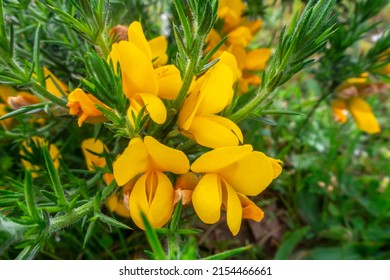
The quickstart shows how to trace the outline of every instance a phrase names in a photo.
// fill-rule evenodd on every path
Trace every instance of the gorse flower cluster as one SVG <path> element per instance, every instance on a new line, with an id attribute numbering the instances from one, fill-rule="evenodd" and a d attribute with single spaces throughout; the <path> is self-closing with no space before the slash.
<path id="1" fill-rule="evenodd" d="M 239 232 L 242 218 L 260 221 L 264 215 L 261 209 L 249 200 L 247 196 L 255 196 L 262 192 L 281 172 L 281 162 L 254 151 L 251 145 L 243 145 L 243 135 L 239 127 L 229 119 L 218 114 L 232 102 L 238 69 L 236 58 L 230 53 L 225 51 L 220 54 L 218 62 L 199 77 L 195 76 L 177 117 L 177 128 L 180 133 L 202 146 L 215 149 L 203 154 L 191 164 L 189 160 L 190 154 L 163 144 L 152 135 L 146 135 L 142 132 L 131 138 L 126 149 L 118 155 L 113 164 L 113 177 L 118 185 L 123 188 L 119 195 L 115 194 L 110 198 L 107 204 L 110 209 L 123 216 L 130 216 L 138 227 L 144 228 L 141 211 L 153 227 L 162 227 L 169 221 L 176 202 L 174 185 L 180 176 L 192 172 L 192 176 L 182 177 L 180 181 L 180 190 L 188 190 L 192 195 L 192 203 L 196 212 L 202 221 L 209 224 L 219 222 L 221 209 L 227 211 L 227 223 L 234 236 Z M 114 68 L 114 72 L 121 75 L 123 92 L 130 103 L 125 117 L 131 130 L 135 129 L 137 120 L 146 116 L 150 118 L 145 125 L 144 132 L 150 124 L 161 125 L 167 122 L 167 108 L 176 98 L 182 85 L 180 71 L 173 65 L 165 65 L 167 44 L 163 36 L 147 41 L 139 22 L 134 22 L 129 25 L 127 37 L 113 44 L 107 60 Z M 80 126 L 85 122 L 107 121 L 99 108 L 115 111 L 92 95 L 78 88 L 70 93 L 68 99 L 69 114 L 77 115 Z M 90 139 L 83 142 L 83 151 L 89 168 L 95 167 L 104 168 L 106 164 L 105 160 L 96 156 L 104 151 L 104 144 L 99 140 Z M 104 178 L 107 184 L 113 180 L 107 173 Z M 191 200 L 190 194 L 186 203 Z M 196 184 L 192 184 L 195 177 Z"/>

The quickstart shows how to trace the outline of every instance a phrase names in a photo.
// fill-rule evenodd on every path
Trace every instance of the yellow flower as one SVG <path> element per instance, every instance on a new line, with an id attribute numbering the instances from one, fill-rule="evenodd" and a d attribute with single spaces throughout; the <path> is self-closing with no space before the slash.
<path id="1" fill-rule="evenodd" d="M 238 80 L 238 84 L 240 93 L 246 93 L 249 89 L 249 85 L 261 85 L 261 78 L 252 73 L 265 70 L 267 61 L 268 61 L 271 55 L 271 50 L 268 48 L 261 48 L 249 51 L 247 51 L 243 46 L 237 45 L 231 45 L 227 50 L 234 55 L 237 61 L 238 68 L 241 74 Z"/>
<path id="2" fill-rule="evenodd" d="M 81 127 L 84 121 L 91 123 L 95 123 L 102 122 L 106 119 L 101 111 L 96 108 L 96 104 L 97 104 L 103 107 L 108 108 L 108 107 L 95 97 L 93 95 L 85 93 L 81 88 L 77 88 L 71 92 L 68 97 L 68 102 L 67 106 L 69 107 L 69 114 L 78 116 L 78 125 Z"/>
<path id="3" fill-rule="evenodd" d="M 335 116 L 335 120 L 340 122 L 345 123 L 347 119 L 347 111 L 349 111 L 353 118 L 359 129 L 367 133 L 372 134 L 379 133 L 381 130 L 378 122 L 369 104 L 363 99 L 359 97 L 354 97 L 347 100 L 336 99 L 331 105 Z"/>
<path id="4" fill-rule="evenodd" d="M 45 85 L 47 90 L 52 94 L 56 96 L 61 98 L 62 96 L 67 95 L 69 90 L 68 86 L 56 77 L 48 68 L 44 67 L 43 68 L 44 74 L 46 79 L 45 80 Z"/>
<path id="5" fill-rule="evenodd" d="M 183 174 L 188 172 L 189 168 L 189 161 L 183 152 L 168 147 L 160 143 L 152 137 L 146 136 L 143 141 L 139 138 L 133 138 L 126 149 L 113 164 L 114 176 L 119 186 L 123 186 L 129 182 L 134 182 L 134 186 L 129 195 L 129 202 L 130 214 L 135 224 L 143 230 L 144 226 L 141 216 L 141 212 L 143 212 L 153 227 L 159 228 L 166 224 L 170 217 L 173 211 L 174 191 L 171 181 L 164 172 L 170 172 L 176 174 Z"/>
<path id="6" fill-rule="evenodd" d="M 239 127 L 232 121 L 216 114 L 220 112 L 231 102 L 233 95 L 233 84 L 235 80 L 235 74 L 232 69 L 236 69 L 235 60 L 231 54 L 226 52 L 221 55 L 221 60 L 195 82 L 189 95 L 185 101 L 179 114 L 178 122 L 181 133 L 190 138 L 195 140 L 198 144 L 212 148 L 237 145 L 243 142 L 243 136 Z"/>
<path id="7" fill-rule="evenodd" d="M 24 147 L 20 150 L 20 154 L 22 157 L 26 157 L 25 150 L 29 153 L 33 153 L 33 147 L 42 147 L 44 142 L 43 138 L 38 136 L 34 136 L 28 141 L 23 141 L 22 143 L 22 147 Z M 48 147 L 49 153 L 53 161 L 55 168 L 58 169 L 59 167 L 59 158 L 61 157 L 60 153 L 58 149 L 54 144 L 49 144 L 47 141 L 46 144 Z M 33 162 L 31 162 L 27 159 L 25 159 L 21 158 L 21 162 L 25 168 L 31 170 L 31 174 L 34 179 L 38 176 L 37 171 L 39 171 L 40 167 Z"/>
<path id="8" fill-rule="evenodd" d="M 97 167 L 103 167 L 106 165 L 106 161 L 104 157 L 100 156 L 104 151 L 106 148 L 102 141 L 98 140 L 100 139 L 89 138 L 84 140 L 83 141 L 81 145 L 81 149 L 85 159 L 88 170 L 94 170 L 96 166 Z"/>
<path id="9" fill-rule="evenodd" d="M 166 53 L 168 47 L 167 40 L 165 36 L 158 36 L 148 41 L 148 43 L 153 62 L 153 66 L 165 65 L 168 61 L 168 57 Z M 132 25 L 133 30 L 129 30 L 129 28 L 122 25 L 118 25 L 110 29 L 109 34 L 115 38 L 116 36 L 118 41 L 128 41 L 129 36 L 134 38 L 133 32 L 139 33 L 140 25 L 136 24 Z M 140 41 L 143 41 L 142 37 Z"/>
<path id="10" fill-rule="evenodd" d="M 217 14 L 219 18 L 224 19 L 225 23 L 226 24 L 230 27 L 233 27 L 239 24 L 242 14 L 246 7 L 244 3 L 240 0 L 219 0 L 218 6 L 218 10 Z"/>
<path id="11" fill-rule="evenodd" d="M 106 161 L 104 157 L 96 154 L 102 154 L 106 148 L 102 141 L 98 139 L 90 138 L 83 141 L 81 147 L 87 166 L 88 170 L 94 170 L 96 166 L 102 168 L 106 166 Z M 127 192 L 129 192 L 131 188 L 130 183 L 124 186 L 122 195 L 115 193 L 108 198 L 105 204 L 109 211 L 114 212 L 120 216 L 126 218 L 130 218 L 130 213 L 127 205 L 126 204 L 126 197 L 128 201 L 128 196 Z M 114 178 L 112 174 L 106 173 L 102 176 L 104 180 L 107 185 L 111 183 Z"/>
<path id="12" fill-rule="evenodd" d="M 197 214 L 204 223 L 213 224 L 220 220 L 220 212 L 222 208 L 226 212 L 227 225 L 234 236 L 239 232 L 243 218 L 251 219 L 259 222 L 263 216 L 263 212 L 245 196 L 254 196 L 260 193 L 281 173 L 282 169 L 280 165 L 281 161 L 271 158 L 260 152 L 254 151 L 251 145 L 229 147 L 219 148 L 204 154 L 197 159 L 190 167 L 193 172 L 204 174 L 195 188 L 192 197 L 192 203 Z"/>
<path id="13" fill-rule="evenodd" d="M 132 122 L 132 111 L 137 116 L 142 107 L 145 106 L 147 111 L 154 122 L 161 124 L 165 122 L 166 118 L 166 109 L 160 98 L 169 99 L 175 99 L 181 87 L 181 80 L 180 73 L 176 67 L 172 65 L 161 66 L 154 70 L 153 63 L 161 63 L 165 61 L 166 57 L 162 55 L 161 46 L 162 39 L 157 38 L 149 44 L 145 37 L 139 22 L 134 22 L 129 26 L 128 33 L 128 41 L 122 41 L 113 44 L 109 57 L 112 61 L 116 72 L 118 62 L 120 64 L 122 77 L 123 91 L 130 101 L 130 107 L 127 115 Z M 153 57 L 152 49 L 156 53 L 157 57 Z"/>

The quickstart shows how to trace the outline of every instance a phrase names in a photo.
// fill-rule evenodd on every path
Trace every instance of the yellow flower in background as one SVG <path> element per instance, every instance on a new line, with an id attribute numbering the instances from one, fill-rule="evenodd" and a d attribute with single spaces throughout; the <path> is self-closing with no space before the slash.
<path id="1" fill-rule="evenodd" d="M 46 79 L 45 80 L 45 85 L 47 90 L 52 94 L 60 98 L 67 95 L 69 91 L 69 87 L 55 76 L 47 67 L 43 67 L 44 74 Z"/>
<path id="2" fill-rule="evenodd" d="M 380 133 L 381 129 L 377 120 L 369 104 L 363 99 L 359 97 L 354 97 L 346 100 L 338 99 L 334 100 L 331 105 L 333 110 L 336 121 L 343 123 L 347 121 L 348 112 L 351 114 L 355 122 L 359 129 L 367 133 L 371 134 Z"/>
<path id="3" fill-rule="evenodd" d="M 250 85 L 257 86 L 261 85 L 261 79 L 258 72 L 265 70 L 267 61 L 268 61 L 271 55 L 271 50 L 268 48 L 248 48 L 248 45 L 252 42 L 255 35 L 259 31 L 263 24 L 262 20 L 249 20 L 242 15 L 246 8 L 245 4 L 241 0 L 227 1 L 219 1 L 218 16 L 219 18 L 224 20 L 224 25 L 222 29 L 218 31 L 214 29 L 210 32 L 206 40 L 206 52 L 210 51 L 221 40 L 222 36 L 227 36 L 227 40 L 215 54 L 212 59 L 216 59 L 223 51 L 227 51 L 233 54 L 236 58 L 239 71 L 238 78 L 238 91 L 240 94 L 248 92 Z"/>
<path id="4" fill-rule="evenodd" d="M 149 44 L 145 37 L 139 22 L 134 22 L 129 26 L 128 33 L 128 41 L 122 41 L 113 44 L 109 59 L 111 59 L 114 65 L 115 71 L 117 71 L 117 63 L 119 63 L 121 68 L 123 88 L 125 95 L 130 99 L 130 107 L 128 111 L 128 117 L 132 122 L 132 111 L 137 116 L 142 107 L 146 106 L 146 110 L 152 120 L 160 125 L 166 121 L 166 109 L 161 99 L 175 99 L 180 89 L 182 83 L 179 70 L 173 65 L 169 65 L 158 67 L 154 70 L 153 63 L 161 63 L 165 61 L 166 57 L 162 55 L 164 48 L 160 48 L 163 39 L 157 38 Z"/>
<path id="5" fill-rule="evenodd" d="M 21 158 L 21 162 L 25 168 L 30 170 L 33 178 L 36 178 L 38 175 L 37 170 L 38 172 L 41 168 L 32 161 L 30 162 L 28 159 L 28 155 L 29 153 L 33 153 L 33 147 L 42 148 L 43 145 L 46 141 L 46 144 L 48 148 L 49 153 L 53 161 L 55 168 L 58 169 L 60 164 L 59 162 L 59 158 L 61 157 L 60 153 L 55 144 L 49 143 L 42 138 L 44 137 L 34 136 L 30 139 L 22 142 L 22 148 L 20 151 L 20 155 L 27 158 Z M 28 152 L 26 156 L 25 150 Z"/>
<path id="6" fill-rule="evenodd" d="M 134 138 L 130 141 L 128 146 L 113 164 L 114 174 L 114 178 L 120 187 L 130 182 L 134 185 L 129 195 L 129 205 L 131 217 L 136 225 L 142 229 L 145 229 L 140 212 L 143 212 L 152 226 L 158 228 L 164 226 L 170 218 L 173 211 L 174 191 L 171 181 L 164 172 L 170 172 L 176 174 L 184 174 L 188 172 L 189 168 L 189 162 L 185 154 L 182 152 L 166 146 L 160 143 L 151 136 L 146 136 L 143 141 L 139 138 Z"/>
<path id="7" fill-rule="evenodd" d="M 243 46 L 237 45 L 233 45 L 228 48 L 228 51 L 234 55 L 237 61 L 238 68 L 240 72 L 239 79 L 238 78 L 239 93 L 246 93 L 249 89 L 249 85 L 257 86 L 261 84 L 261 78 L 257 75 L 253 73 L 260 71 L 264 71 L 266 67 L 266 64 L 269 59 L 271 55 L 271 50 L 268 48 L 261 48 L 249 51 L 246 50 Z"/>
<path id="8" fill-rule="evenodd" d="M 84 139 L 81 145 L 81 149 L 85 159 L 88 171 L 89 170 L 95 170 L 95 167 L 105 167 L 106 163 L 105 157 L 101 156 L 101 155 L 104 151 L 106 148 L 102 141 L 98 139 L 93 138 Z"/>
<path id="9" fill-rule="evenodd" d="M 222 54 L 220 61 L 202 76 L 196 80 L 188 96 L 183 105 L 178 118 L 178 122 L 181 133 L 190 138 L 195 140 L 198 144 L 212 148 L 237 145 L 243 142 L 243 136 L 239 127 L 229 119 L 216 115 L 224 109 L 232 100 L 234 92 L 233 89 L 233 84 L 235 80 L 235 71 L 237 67 L 234 57 L 230 54 L 226 52 Z"/>
<path id="10" fill-rule="evenodd" d="M 372 134 L 379 133 L 381 129 L 372 109 L 368 103 L 363 98 L 363 97 L 381 92 L 381 91 L 388 88 L 386 84 L 369 82 L 367 73 L 363 73 L 360 77 L 354 77 L 348 79 L 336 88 L 336 94 L 338 98 L 332 101 L 331 105 L 334 115 L 334 120 L 343 123 L 347 121 L 348 112 L 350 113 L 359 129 L 367 133 Z"/>
<path id="11" fill-rule="evenodd" d="M 229 26 L 229 27 L 233 27 L 239 24 L 241 19 L 241 17 L 246 7 L 242 0 L 219 0 L 218 7 L 217 16 L 225 21 L 225 24 Z"/>
<path id="12" fill-rule="evenodd" d="M 97 109 L 96 104 L 97 104 L 103 107 L 108 108 L 108 107 L 95 97 L 91 94 L 87 94 L 81 88 L 77 88 L 69 94 L 68 99 L 69 114 L 78 116 L 78 126 L 81 127 L 84 122 L 93 123 L 97 123 L 102 122 L 106 119 L 101 111 Z"/>
<path id="13" fill-rule="evenodd" d="M 259 222 L 263 216 L 263 212 L 252 202 L 246 197 L 258 195 L 282 172 L 281 161 L 271 158 L 260 152 L 254 151 L 251 145 L 229 147 L 219 148 L 204 154 L 197 159 L 190 167 L 193 172 L 204 174 L 195 188 L 192 195 L 192 203 L 197 214 L 202 221 L 207 224 L 214 224 L 220 220 L 221 213 L 221 209 L 226 211 L 226 218 L 228 227 L 234 236 L 239 232 L 243 218 L 251 219 Z"/>
<path id="14" fill-rule="evenodd" d="M 88 170 L 94 171 L 96 167 L 104 168 L 106 165 L 106 161 L 104 157 L 96 154 L 102 154 L 106 148 L 101 140 L 92 138 L 88 138 L 83 141 L 81 147 L 86 163 Z M 109 211 L 113 212 L 125 218 L 130 218 L 130 214 L 128 206 L 126 204 L 126 200 L 128 200 L 128 193 L 131 189 L 131 185 L 128 184 L 123 187 L 122 195 L 115 193 L 108 198 L 105 204 Z M 113 175 L 109 173 L 105 173 L 103 176 L 104 182 L 108 185 L 114 180 Z"/>

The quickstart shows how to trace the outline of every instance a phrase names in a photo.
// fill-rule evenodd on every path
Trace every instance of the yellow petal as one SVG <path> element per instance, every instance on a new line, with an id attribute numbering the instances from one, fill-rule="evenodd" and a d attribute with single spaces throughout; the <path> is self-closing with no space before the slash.
<path id="1" fill-rule="evenodd" d="M 217 63 L 205 76 L 200 89 L 200 96 L 201 102 L 198 109 L 196 113 L 197 115 L 204 114 L 216 114 L 220 112 L 228 105 L 232 98 L 234 93 L 233 88 L 234 79 L 233 72 L 229 66 L 225 64 Z"/>
<path id="2" fill-rule="evenodd" d="M 139 174 L 147 171 L 150 165 L 149 161 L 149 157 L 146 149 L 144 144 L 140 138 L 133 138 L 130 142 L 128 146 L 122 154 L 118 158 L 113 165 L 113 171 L 115 179 L 120 187 L 125 184 Z"/>
<path id="3" fill-rule="evenodd" d="M 366 101 L 361 98 L 355 97 L 357 98 L 353 98 L 348 102 L 349 110 L 355 121 L 359 129 L 367 133 L 372 134 L 378 133 L 381 131 L 380 127 L 370 106 Z"/>
<path id="4" fill-rule="evenodd" d="M 44 74 L 46 79 L 45 82 L 46 89 L 52 94 L 60 98 L 68 93 L 69 89 L 67 85 L 58 79 L 48 68 L 44 67 L 43 68 Z"/>
<path id="5" fill-rule="evenodd" d="M 119 62 L 121 67 L 123 87 L 124 92 L 128 98 L 133 98 L 134 95 L 138 93 L 148 93 L 156 96 L 158 92 L 158 85 L 151 60 L 147 56 L 143 51 L 131 42 L 121 41 L 118 43 L 113 43 L 112 50 L 110 56 L 114 66 Z"/>
<path id="6" fill-rule="evenodd" d="M 236 59 L 234 55 L 226 51 L 224 51 L 219 58 L 220 59 L 218 63 L 224 64 L 228 66 L 231 70 L 233 74 L 233 81 L 236 81 L 240 71 L 238 68 L 237 60 Z"/>
<path id="7" fill-rule="evenodd" d="M 244 145 L 238 146 L 226 147 L 215 149 L 200 156 L 191 166 L 191 170 L 197 173 L 212 173 L 217 172 L 222 169 L 238 161 L 251 153 L 253 149 L 251 145 Z"/>
<path id="8" fill-rule="evenodd" d="M 181 151 L 168 147 L 162 144 L 152 137 L 147 135 L 144 140 L 145 147 L 153 162 L 154 168 L 163 172 L 168 171 L 177 174 L 183 174 L 188 172 L 189 168 L 189 161 L 185 154 Z"/>
<path id="9" fill-rule="evenodd" d="M 245 219 L 249 219 L 254 221 L 259 222 L 263 219 L 264 215 L 264 212 L 253 202 L 247 197 L 239 193 L 237 193 L 239 198 L 241 202 L 242 210 L 242 218 Z"/>
<path id="10" fill-rule="evenodd" d="M 232 164 L 218 171 L 218 174 L 222 176 L 236 191 L 245 195 L 253 196 L 257 195 L 265 189 L 272 181 L 274 177 L 275 172 L 272 163 L 268 157 L 264 154 L 258 151 L 254 151 Z"/>
<path id="11" fill-rule="evenodd" d="M 191 127 L 194 117 L 195 117 L 200 105 L 202 100 L 204 96 L 200 91 L 200 87 L 204 78 L 203 76 L 196 81 L 195 82 L 192 90 L 190 95 L 186 98 L 181 109 L 179 113 L 178 122 L 180 129 L 187 130 Z"/>
<path id="12" fill-rule="evenodd" d="M 234 146 L 238 145 L 243 142 L 243 137 L 242 133 L 240 129 L 235 123 L 228 119 L 220 116 L 210 115 L 203 115 L 201 116 L 197 116 L 194 118 L 190 128 L 187 132 L 190 133 L 197 143 L 203 146 L 211 148 L 217 148 L 229 146 Z"/>
<path id="13" fill-rule="evenodd" d="M 138 21 L 135 21 L 129 25 L 128 32 L 128 41 L 132 43 L 145 53 L 144 54 L 148 57 L 150 62 L 153 59 L 151 49 L 146 39 L 141 25 Z"/>
<path id="14" fill-rule="evenodd" d="M 195 211 L 199 217 L 204 223 L 208 224 L 212 224 L 218 222 L 220 218 L 220 210 L 222 203 L 222 195 L 221 184 L 217 174 L 205 174 L 200 180 L 193 193 L 192 197 L 192 201 Z"/>
<path id="15" fill-rule="evenodd" d="M 282 166 L 283 162 L 281 160 L 272 158 L 270 157 L 267 158 L 271 161 L 271 163 L 274 169 L 274 174 L 273 179 L 277 178 L 281 173 L 282 171 Z"/>
<path id="16" fill-rule="evenodd" d="M 218 17 L 224 19 L 226 24 L 230 26 L 234 26 L 238 24 L 245 7 L 244 3 L 240 0 L 220 0 L 218 4 L 218 9 L 217 13 Z"/>
<path id="17" fill-rule="evenodd" d="M 149 114 L 151 119 L 158 124 L 163 124 L 166 120 L 167 114 L 165 106 L 159 97 L 156 96 L 151 94 L 145 93 L 138 93 L 140 94 L 136 94 L 143 100 L 144 105 L 146 105 L 146 109 Z"/>
<path id="18" fill-rule="evenodd" d="M 168 46 L 167 40 L 165 36 L 159 36 L 149 41 L 148 42 L 149 46 L 151 50 L 151 55 L 154 67 L 155 66 L 165 65 L 168 61 L 168 57 L 166 53 Z"/>
<path id="19" fill-rule="evenodd" d="M 268 48 L 260 48 L 262 49 L 258 49 L 247 52 L 246 56 L 245 65 L 245 69 L 254 71 L 263 70 L 266 68 L 266 64 L 269 59 L 271 55 L 271 50 Z"/>
<path id="20" fill-rule="evenodd" d="M 159 85 L 159 89 L 158 96 L 161 98 L 171 100 L 175 100 L 177 96 L 182 85 L 182 82 L 180 72 L 174 65 L 167 65 L 165 66 L 159 67 L 155 69 L 155 73 L 157 77 L 157 81 Z"/>
<path id="21" fill-rule="evenodd" d="M 245 68 L 246 62 L 246 51 L 244 47 L 240 45 L 231 45 L 230 47 L 229 45 L 228 52 L 232 54 L 233 54 L 236 60 L 238 69 L 242 70 Z M 240 75 L 237 76 L 240 77 Z"/>
<path id="22" fill-rule="evenodd" d="M 244 26 L 239 26 L 229 33 L 228 37 L 227 42 L 233 45 L 240 45 L 244 47 L 245 47 L 250 43 L 252 39 L 252 35 L 250 29 Z"/>
<path id="23" fill-rule="evenodd" d="M 105 149 L 103 142 L 98 139 L 90 138 L 88 138 L 83 141 L 81 145 L 81 149 L 83 153 L 86 163 L 88 170 L 94 170 L 95 165 L 96 166 L 100 167 L 104 167 L 106 164 L 105 158 L 94 154 L 92 153 L 101 154 L 104 152 L 104 147 Z"/>
<path id="24" fill-rule="evenodd" d="M 140 212 L 143 212 L 153 228 L 160 228 L 166 224 L 171 216 L 173 211 L 173 203 L 174 193 L 172 185 L 168 177 L 164 173 L 158 172 L 149 172 L 141 176 L 137 181 L 130 195 L 129 202 L 130 213 L 132 218 L 136 225 L 142 229 L 145 229 Z"/>
<path id="25" fill-rule="evenodd" d="M 227 197 L 225 202 L 226 212 L 226 218 L 229 229 L 234 236 L 236 236 L 240 230 L 242 218 L 242 208 L 241 203 L 236 192 L 229 184 L 225 182 L 224 184 L 223 184 L 226 191 L 226 195 Z"/>
<path id="26" fill-rule="evenodd" d="M 130 212 L 128 208 L 126 206 L 123 200 L 123 198 L 119 198 L 117 194 L 112 194 L 107 200 L 105 204 L 109 211 L 113 212 L 122 217 L 126 218 L 130 218 Z"/>

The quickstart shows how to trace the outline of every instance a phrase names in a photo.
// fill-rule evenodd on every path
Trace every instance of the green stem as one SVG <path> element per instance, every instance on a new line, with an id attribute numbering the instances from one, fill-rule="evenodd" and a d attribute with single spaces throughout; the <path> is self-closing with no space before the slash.
<path id="1" fill-rule="evenodd" d="M 238 110 L 229 117 L 231 120 L 237 123 L 244 119 L 253 113 L 257 108 L 272 92 L 270 92 L 264 89 L 263 89 L 258 91 L 258 92 L 253 99 Z"/>
<path id="2" fill-rule="evenodd" d="M 72 210 L 73 211 L 61 216 L 56 217 L 51 220 L 48 231 L 49 233 L 53 233 L 71 225 L 75 223 L 84 217 L 88 215 L 94 211 L 94 198 L 91 198 L 88 202 L 81 206 Z M 115 183 L 112 183 L 103 190 L 101 198 L 101 204 L 115 191 L 116 185 Z"/>
<path id="3" fill-rule="evenodd" d="M 321 96 L 317 101 L 310 111 L 307 115 L 305 119 L 303 120 L 299 126 L 295 131 L 294 138 L 298 136 L 301 131 L 311 118 L 315 112 L 318 108 L 321 103 L 333 92 L 330 91 L 328 92 L 326 92 L 323 94 Z"/>
<path id="4" fill-rule="evenodd" d="M 187 95 L 189 89 L 193 80 L 193 78 L 197 73 L 199 62 L 202 59 L 201 54 L 203 46 L 204 39 L 203 36 L 196 36 L 194 39 L 194 44 L 192 48 L 191 49 L 192 56 L 188 59 L 188 62 L 183 79 L 183 83 L 182 86 L 174 103 L 174 108 L 175 108 L 177 112 L 179 112 L 183 102 Z"/>

